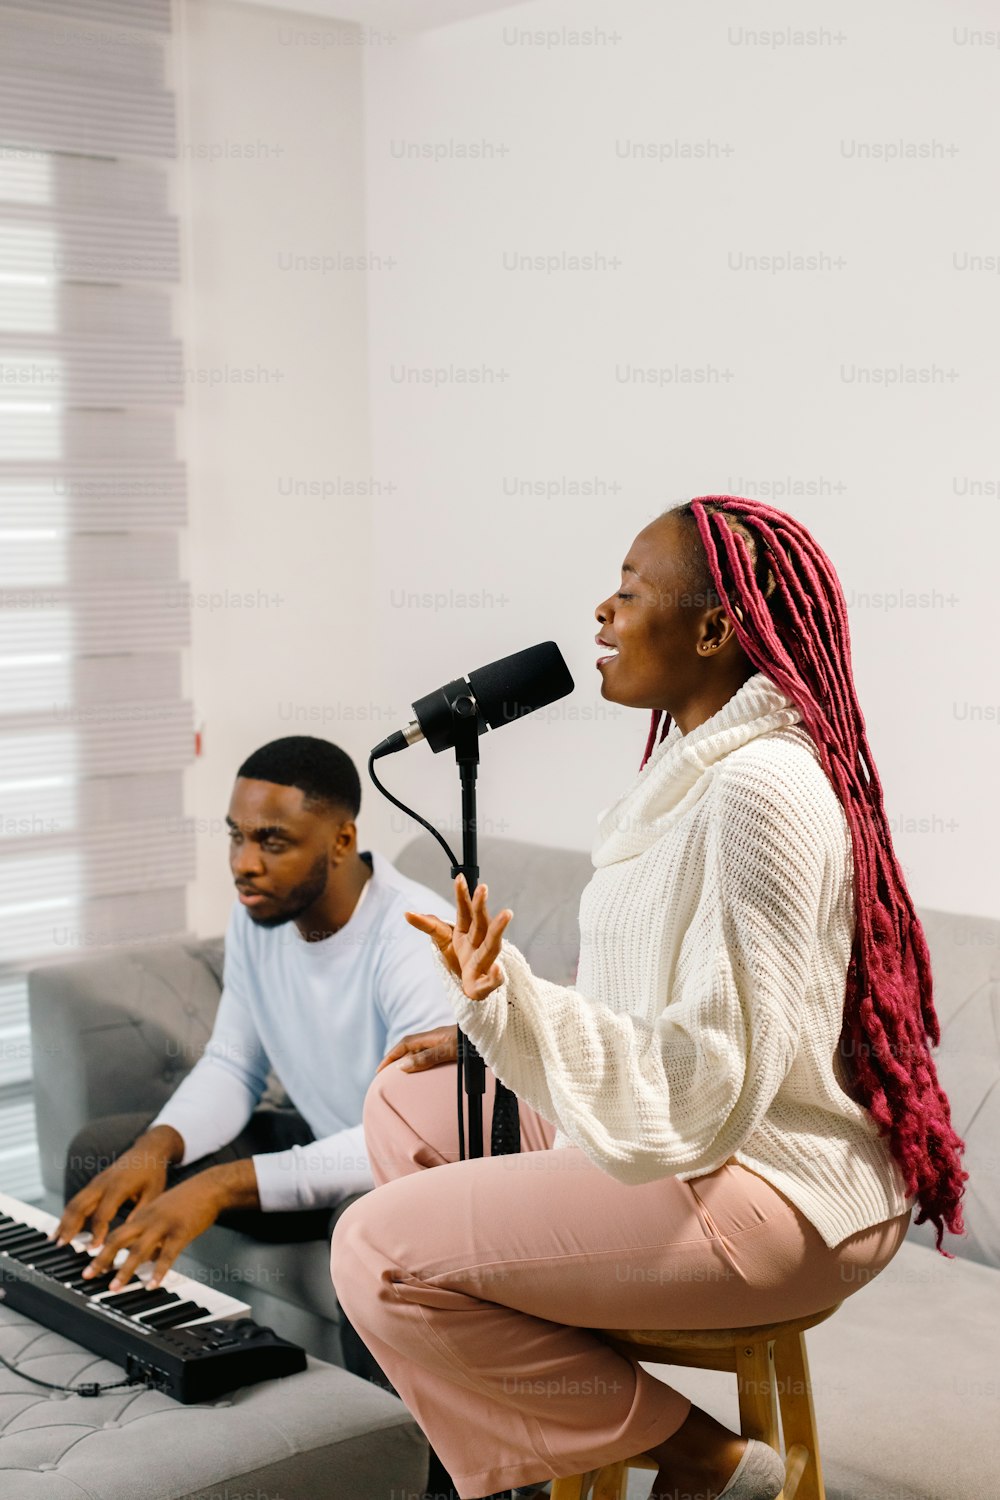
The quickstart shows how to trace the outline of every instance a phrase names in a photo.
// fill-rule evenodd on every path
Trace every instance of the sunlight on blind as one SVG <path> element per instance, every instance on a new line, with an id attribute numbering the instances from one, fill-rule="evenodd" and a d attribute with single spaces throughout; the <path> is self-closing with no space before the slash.
<path id="1" fill-rule="evenodd" d="M 30 1038 L 26 970 L 42 963 L 77 960 L 89 950 L 184 932 L 185 887 L 193 872 L 193 835 L 183 812 L 182 776 L 193 752 L 191 708 L 182 698 L 181 653 L 189 638 L 188 600 L 179 576 L 178 534 L 186 519 L 184 472 L 176 453 L 174 416 L 183 399 L 182 349 L 173 335 L 173 295 L 180 276 L 179 233 L 170 209 L 175 138 L 173 94 L 169 86 L 170 0 L 0 0 L 0 1188 L 24 1199 L 40 1193 L 31 1066 L 46 1067 L 60 1039 Z"/>

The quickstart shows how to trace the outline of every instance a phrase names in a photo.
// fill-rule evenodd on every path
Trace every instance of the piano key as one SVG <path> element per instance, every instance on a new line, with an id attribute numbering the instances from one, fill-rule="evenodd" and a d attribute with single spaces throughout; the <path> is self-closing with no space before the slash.
<path id="1" fill-rule="evenodd" d="M 205 1316 L 209 1316 L 209 1310 L 192 1301 L 187 1301 L 177 1305 L 150 1313 L 140 1320 L 145 1324 L 158 1330 L 172 1328 Z"/>
<path id="2" fill-rule="evenodd" d="M 11 1245 L 4 1247 L 7 1254 L 12 1258 L 20 1260 L 27 1264 L 32 1262 L 35 1254 L 46 1244 L 43 1236 L 41 1240 L 23 1240 Z"/>
<path id="3" fill-rule="evenodd" d="M 199 1279 L 194 1279 L 172 1269 L 163 1278 L 162 1287 L 181 1298 L 208 1308 L 213 1319 L 220 1322 L 246 1317 L 251 1313 L 247 1303 Z M 49 1242 L 47 1248 L 57 1248 L 53 1238 L 61 1219 L 31 1204 L 26 1204 L 0 1191 L 0 1241 L 8 1231 L 18 1236 L 36 1230 L 42 1231 Z M 95 1287 L 94 1280 L 74 1275 L 72 1266 L 68 1274 L 53 1278 L 71 1290 L 81 1292 L 89 1300 L 95 1295 L 101 1298 L 108 1296 L 106 1288 Z M 92 1236 L 88 1230 L 81 1230 L 66 1247 L 83 1252 L 93 1252 Z M 149 1267 L 139 1267 L 139 1279 L 130 1284 L 129 1290 L 136 1290 L 149 1274 Z M 0 1262 L 2 1262 L 3 1246 L 0 1242 Z M 124 1262 L 126 1252 L 120 1252 L 120 1257 Z M 79 1270 L 85 1265 L 85 1261 L 80 1263 Z"/>
<path id="4" fill-rule="evenodd" d="M 31 1262 L 36 1268 L 51 1274 L 55 1268 L 64 1265 L 78 1265 L 81 1269 L 89 1258 L 82 1252 L 76 1251 L 67 1246 L 55 1247 L 50 1247 L 36 1251 Z"/>
<path id="5" fill-rule="evenodd" d="M 5 1251 L 14 1246 L 24 1243 L 36 1243 L 40 1244 L 45 1242 L 46 1237 L 41 1231 L 25 1226 L 19 1226 L 0 1235 L 0 1249 Z"/>
<path id="6" fill-rule="evenodd" d="M 80 1276 L 83 1268 L 81 1262 L 75 1258 L 56 1262 L 50 1261 L 40 1265 L 32 1259 L 31 1263 L 35 1269 L 56 1281 L 64 1283 Z"/>
<path id="7" fill-rule="evenodd" d="M 137 1312 L 151 1311 L 155 1308 L 168 1304 L 178 1304 L 181 1300 L 177 1295 L 162 1288 L 151 1290 L 143 1288 L 114 1294 L 103 1299 L 101 1305 L 105 1307 L 110 1307 L 127 1315 L 133 1315 Z"/>
<path id="8" fill-rule="evenodd" d="M 65 1263 L 59 1262 L 61 1279 L 69 1279 L 69 1275 L 62 1273 L 63 1263 L 74 1277 L 82 1272 L 93 1258 L 85 1252 L 71 1250 L 66 1259 Z"/>
<path id="9" fill-rule="evenodd" d="M 112 1270 L 93 1278 L 86 1279 L 80 1278 L 78 1284 L 74 1283 L 74 1289 L 79 1291 L 88 1296 L 94 1296 L 106 1292 L 117 1274 L 116 1270 Z M 130 1285 L 137 1288 L 139 1283 L 134 1280 Z M 126 1288 L 118 1288 L 117 1291 L 124 1291 Z"/>

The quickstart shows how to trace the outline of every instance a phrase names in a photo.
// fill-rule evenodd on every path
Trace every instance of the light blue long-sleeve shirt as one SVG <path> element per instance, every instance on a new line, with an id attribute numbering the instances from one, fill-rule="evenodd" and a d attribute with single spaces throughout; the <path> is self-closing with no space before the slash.
<path id="1" fill-rule="evenodd" d="M 172 1126 L 185 1141 L 184 1166 L 227 1145 L 246 1125 L 263 1093 L 271 1066 L 317 1139 L 311 1144 L 253 1157 L 261 1208 L 270 1211 L 334 1206 L 350 1194 L 374 1187 L 362 1124 L 364 1096 L 382 1057 L 406 1034 L 455 1023 L 454 1011 L 442 987 L 431 938 L 406 922 L 404 911 L 429 912 L 453 923 L 456 908 L 428 887 L 401 875 L 387 858 L 369 851 L 373 871 L 347 924 L 322 941 L 306 942 L 292 921 L 274 929 L 257 926 L 239 903 L 234 905 L 226 931 L 224 984 L 214 1028 L 204 1054 L 153 1122 Z"/>

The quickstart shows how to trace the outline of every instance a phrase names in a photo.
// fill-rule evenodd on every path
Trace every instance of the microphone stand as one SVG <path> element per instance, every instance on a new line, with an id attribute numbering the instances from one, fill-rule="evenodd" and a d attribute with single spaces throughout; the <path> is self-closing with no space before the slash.
<path id="1" fill-rule="evenodd" d="M 466 692 L 449 701 L 454 728 L 454 748 L 461 786 L 463 848 L 461 865 L 452 865 L 452 880 L 463 873 L 471 896 L 479 882 L 476 786 L 479 763 L 479 713 L 475 700 Z M 459 1158 L 465 1160 L 463 1086 L 468 1099 L 469 1159 L 483 1156 L 483 1101 L 485 1090 L 485 1063 L 472 1042 L 459 1027 L 457 1035 L 458 1047 L 458 1114 Z M 497 1079 L 492 1120 L 491 1151 L 493 1155 L 514 1154 L 521 1150 L 517 1097 Z"/>

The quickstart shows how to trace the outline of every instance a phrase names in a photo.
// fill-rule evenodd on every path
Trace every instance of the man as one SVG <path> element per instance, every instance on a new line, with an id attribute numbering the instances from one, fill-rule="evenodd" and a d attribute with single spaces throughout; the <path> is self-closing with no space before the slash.
<path id="1" fill-rule="evenodd" d="M 88 1271 L 101 1275 L 124 1247 L 129 1253 L 111 1286 L 126 1285 L 139 1263 L 154 1262 L 151 1285 L 157 1285 L 183 1248 L 220 1217 L 265 1239 L 304 1239 L 325 1235 L 331 1209 L 350 1195 L 374 1186 L 361 1123 L 365 1093 L 381 1059 L 407 1036 L 443 1026 L 455 1033 L 455 1019 L 425 935 L 406 922 L 403 911 L 414 908 L 451 919 L 454 906 L 423 884 L 404 878 L 384 856 L 356 849 L 361 784 L 350 756 L 327 740 L 297 735 L 273 741 L 251 755 L 239 769 L 229 807 L 230 866 L 238 895 L 226 932 L 224 984 L 214 1028 L 203 1056 L 153 1121 L 134 1115 L 106 1117 L 83 1130 L 69 1147 L 66 1177 L 67 1203 L 56 1236 L 65 1241 L 89 1227 L 100 1250 Z M 257 1109 L 272 1065 L 294 1104 L 293 1110 Z"/>

